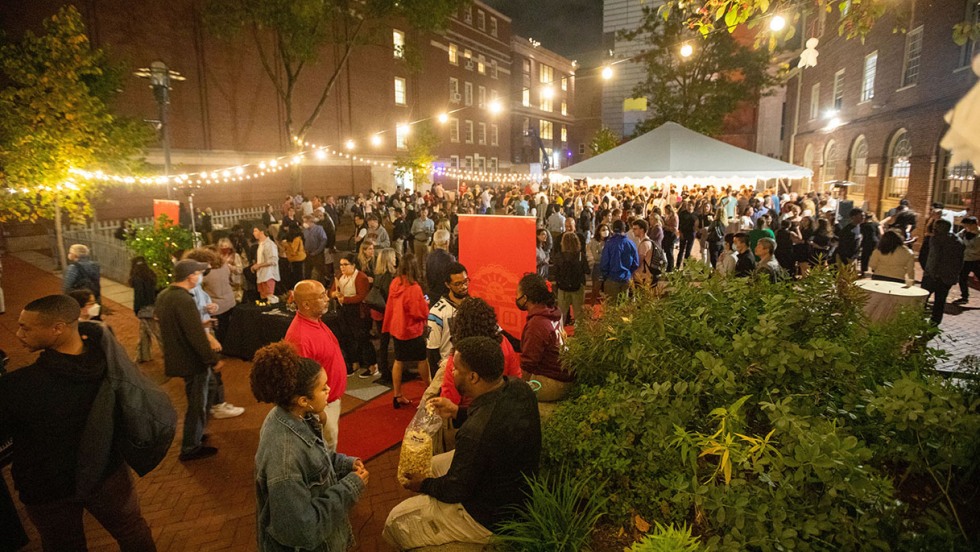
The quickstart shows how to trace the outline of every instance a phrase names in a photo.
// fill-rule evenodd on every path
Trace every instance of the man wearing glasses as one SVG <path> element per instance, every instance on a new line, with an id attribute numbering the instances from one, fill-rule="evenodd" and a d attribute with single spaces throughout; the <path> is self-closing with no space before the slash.
<path id="1" fill-rule="evenodd" d="M 450 339 L 450 322 L 462 301 L 469 297 L 468 290 L 469 280 L 466 269 L 462 264 L 455 262 L 448 267 L 445 282 L 448 291 L 438 299 L 429 311 L 428 322 L 429 334 L 427 340 L 427 351 L 430 369 L 437 370 L 441 362 L 446 359 L 451 352 L 452 346 Z"/>

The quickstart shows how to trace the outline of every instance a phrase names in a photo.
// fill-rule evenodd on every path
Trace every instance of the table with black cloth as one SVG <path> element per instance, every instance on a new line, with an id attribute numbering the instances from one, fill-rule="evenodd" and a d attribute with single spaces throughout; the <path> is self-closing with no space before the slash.
<path id="1" fill-rule="evenodd" d="M 230 317 L 229 326 L 222 353 L 229 356 L 251 360 L 257 350 L 266 345 L 283 340 L 295 314 L 287 311 L 284 304 L 261 306 L 249 303 L 241 303 L 234 308 Z M 335 312 L 328 312 L 322 317 L 323 321 L 337 337 L 341 339 L 339 319 Z"/>

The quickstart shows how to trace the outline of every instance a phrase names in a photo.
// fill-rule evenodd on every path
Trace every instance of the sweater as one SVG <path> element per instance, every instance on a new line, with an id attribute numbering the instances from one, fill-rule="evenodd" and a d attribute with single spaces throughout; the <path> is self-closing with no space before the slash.
<path id="1" fill-rule="evenodd" d="M 880 250 L 876 249 L 872 252 L 869 262 L 869 267 L 876 276 L 882 276 L 892 278 L 899 280 L 914 280 L 915 270 L 915 254 L 907 247 L 901 246 L 889 254 L 883 254 Z"/>
<path id="2" fill-rule="evenodd" d="M 569 382 L 574 379 L 573 375 L 561 367 L 559 357 L 561 349 L 565 346 L 561 323 L 561 314 L 556 307 L 541 305 L 537 305 L 529 308 L 526 324 L 522 332 L 521 343 L 521 367 L 524 372 L 543 376 L 563 382 Z"/>
<path id="3" fill-rule="evenodd" d="M 404 341 L 420 337 L 424 334 L 429 312 L 428 305 L 419 283 L 410 283 L 406 277 L 400 275 L 391 283 L 385 309 L 384 320 L 382 326 L 382 333 L 389 333 L 396 339 Z"/>

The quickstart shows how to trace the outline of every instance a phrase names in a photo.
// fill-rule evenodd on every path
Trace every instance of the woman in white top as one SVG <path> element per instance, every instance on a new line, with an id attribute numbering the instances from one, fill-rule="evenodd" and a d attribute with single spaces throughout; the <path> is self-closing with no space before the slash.
<path id="1" fill-rule="evenodd" d="M 873 251 L 869 261 L 869 267 L 873 272 L 872 280 L 882 280 L 909 284 L 914 282 L 915 256 L 911 249 L 906 246 L 902 235 L 895 231 L 886 231 L 880 239 L 877 249 Z"/>

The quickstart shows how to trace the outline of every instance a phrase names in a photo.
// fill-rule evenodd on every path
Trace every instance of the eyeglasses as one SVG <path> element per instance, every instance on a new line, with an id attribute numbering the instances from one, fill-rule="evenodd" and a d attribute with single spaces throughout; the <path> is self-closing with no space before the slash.
<path id="1" fill-rule="evenodd" d="M 344 262 L 339 263 L 339 264 L 341 267 L 348 266 L 354 266 L 350 263 Z"/>
<path id="2" fill-rule="evenodd" d="M 471 282 L 468 278 L 461 281 L 451 282 L 449 284 L 450 287 L 458 287 L 462 286 L 467 285 Z"/>

